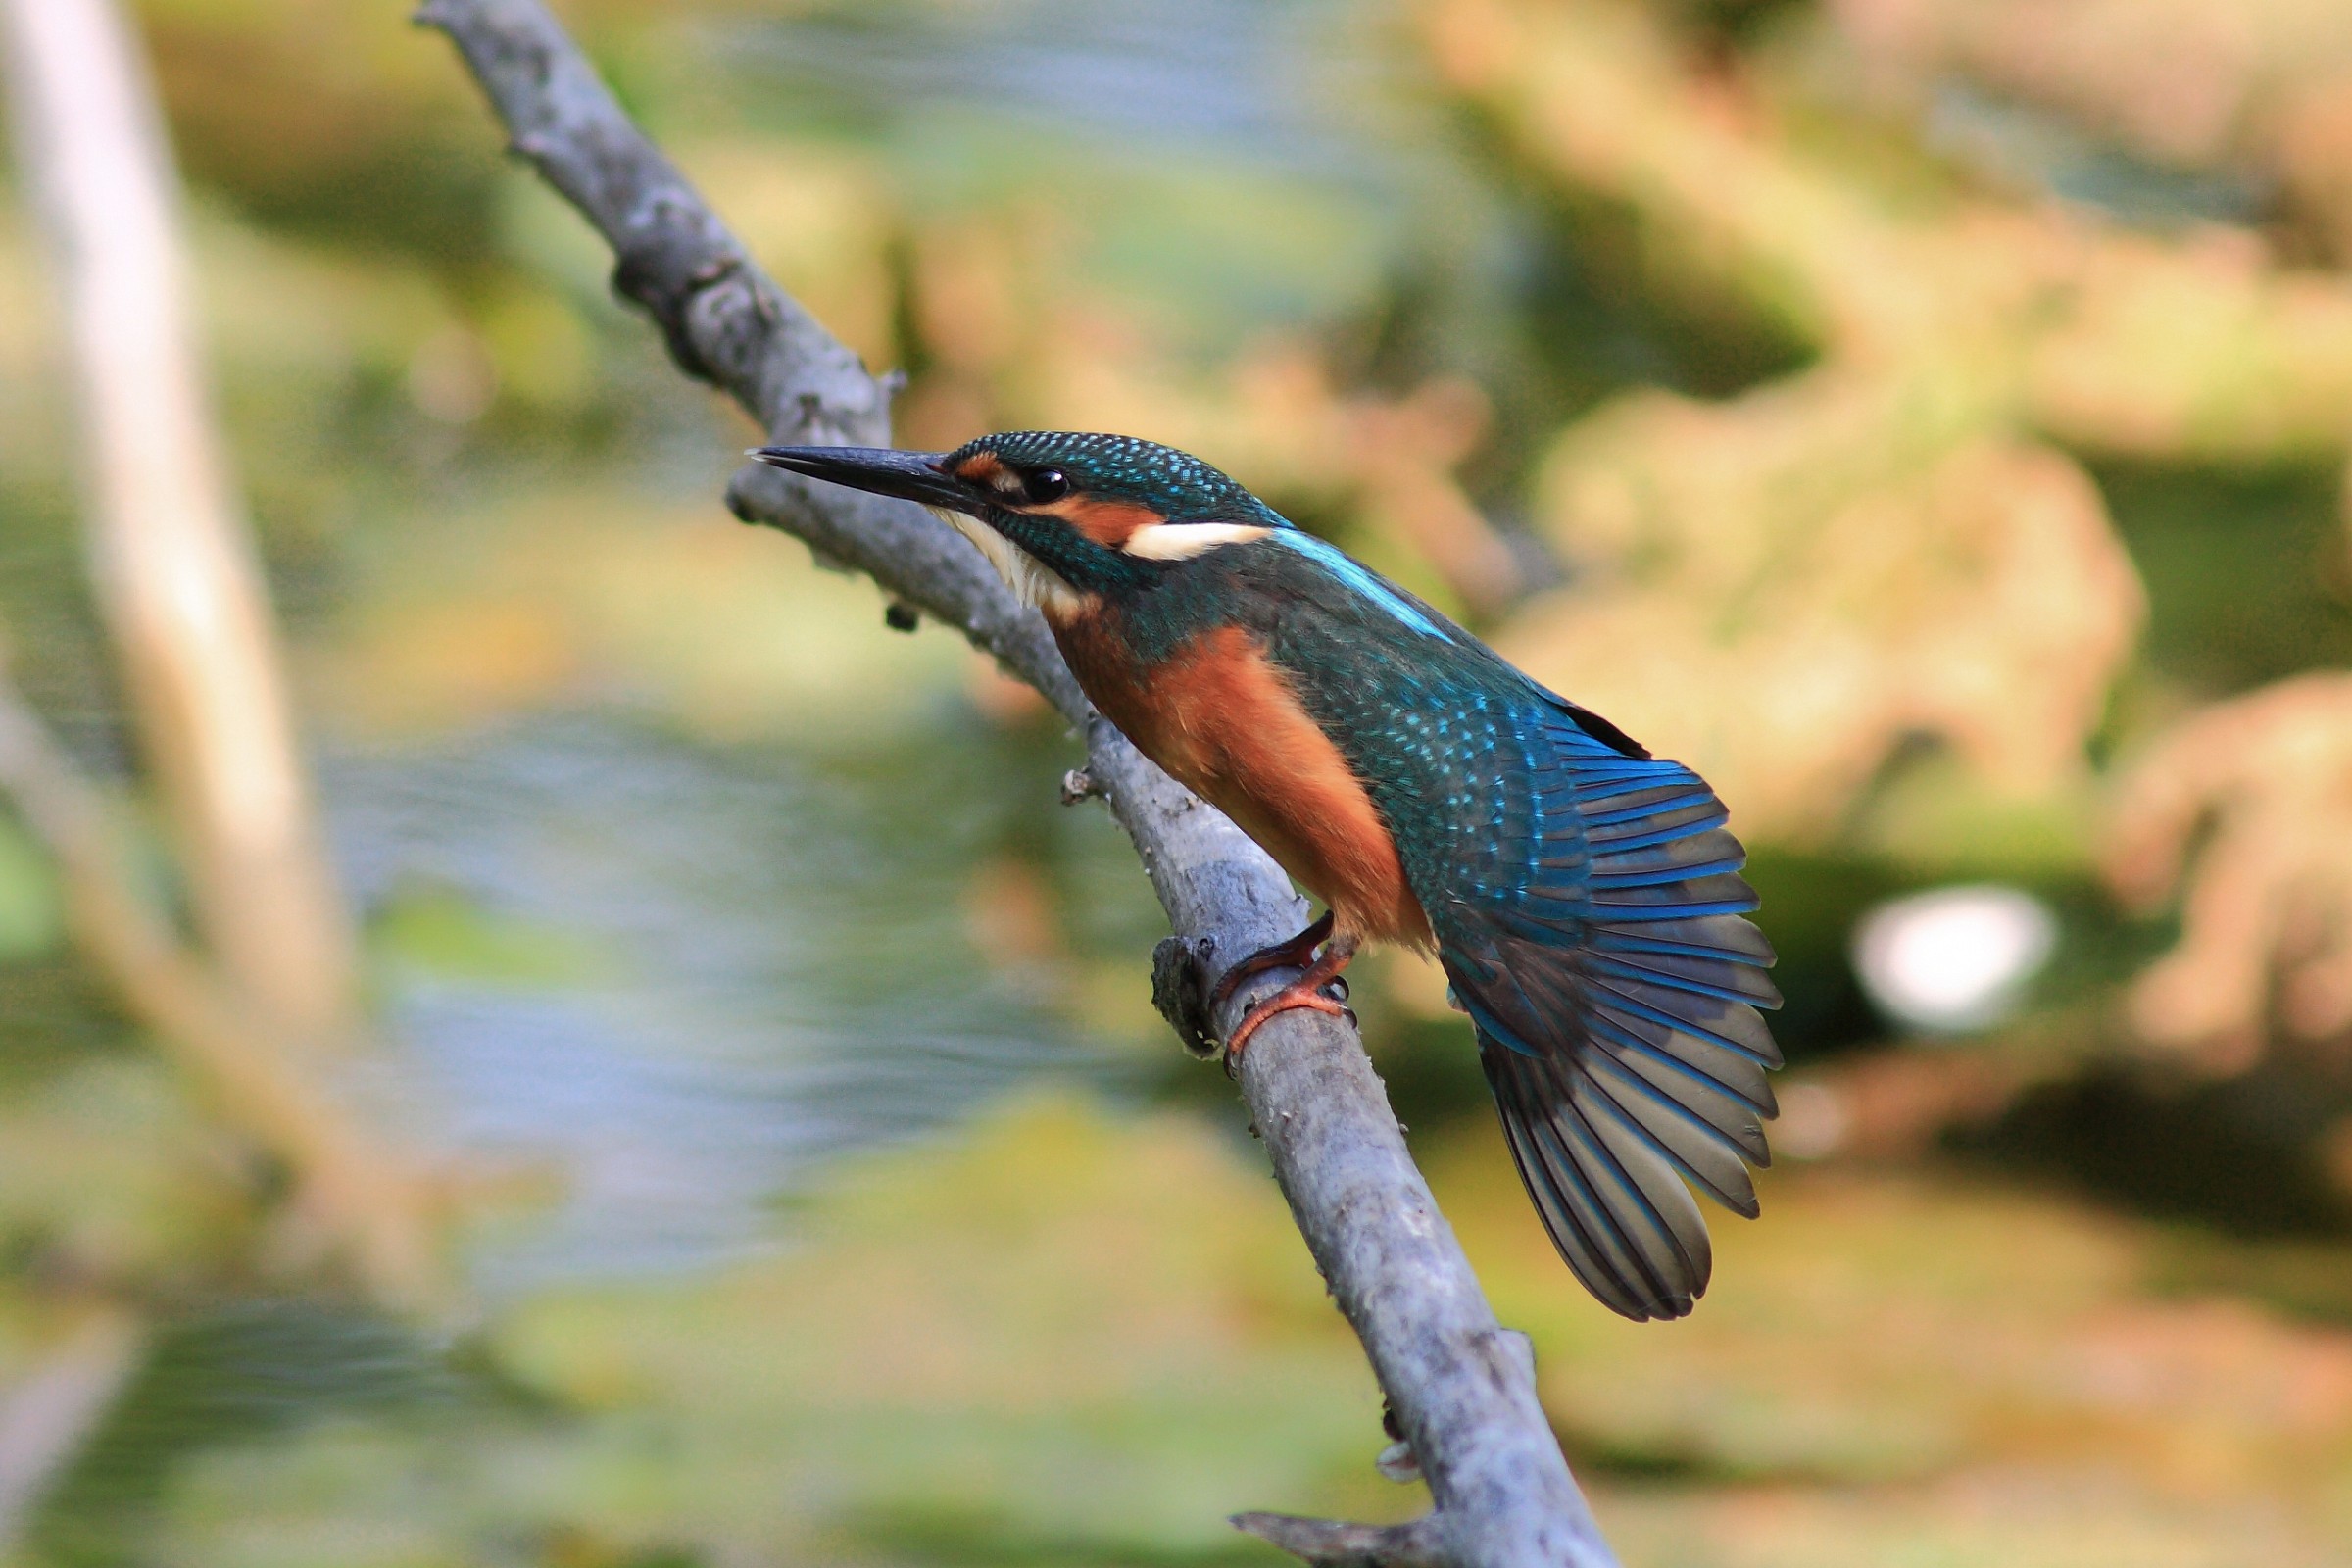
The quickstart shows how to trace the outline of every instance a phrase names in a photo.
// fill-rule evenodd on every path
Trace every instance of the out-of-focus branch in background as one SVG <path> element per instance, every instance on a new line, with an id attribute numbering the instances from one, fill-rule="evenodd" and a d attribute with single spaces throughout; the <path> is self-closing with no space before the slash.
<path id="1" fill-rule="evenodd" d="M 141 1315 L 129 1306 L 100 1298 L 81 1302 L 71 1323 L 29 1372 L 0 1396 L 0 1553 L 13 1551 L 44 1491 L 86 1439 L 138 1367 L 149 1339 Z"/>
<path id="2" fill-rule="evenodd" d="M 17 149 L 52 249 L 79 403 L 85 500 L 99 602 L 127 677 L 140 742 L 172 822 L 201 942 L 185 941 L 169 911 L 129 870 L 106 804 L 0 671 L 0 789 L 58 865 L 73 931 L 88 959 L 220 1115 L 289 1172 L 294 1194 L 279 1263 L 307 1266 L 331 1260 L 385 1303 L 425 1305 L 442 1292 L 427 1188 L 313 1077 L 319 1043 L 351 1028 L 354 938 L 326 860 L 293 729 L 268 600 L 204 390 L 171 156 L 134 41 L 110 0 L 6 0 L 0 15 Z"/>
<path id="3" fill-rule="evenodd" d="M 289 1242 L 295 1258 L 340 1252 L 372 1295 L 392 1304 L 428 1305 L 441 1292 L 428 1189 L 343 1107 L 310 1082 L 301 1065 L 301 1047 L 190 951 L 130 874 L 106 802 L 78 772 L 0 671 L 0 789 L 57 864 L 77 945 L 168 1054 L 180 1063 L 223 1118 L 287 1166 L 297 1188 Z"/>
<path id="4" fill-rule="evenodd" d="M 2110 882 L 2129 903 L 2152 908 L 2186 884 L 2180 943 L 2129 993 L 2128 1014 L 2143 1039 L 2194 1054 L 2213 1070 L 2249 1064 L 2273 1024 L 2293 1038 L 2328 1039 L 2352 1031 L 2352 675 L 2313 672 L 2203 710 L 2171 730 L 2128 768 L 2119 795 L 2104 858 Z"/>
<path id="5" fill-rule="evenodd" d="M 2308 242 L 2339 264 L 2352 258 L 2352 29 L 2333 4 L 2250 4 L 2245 0 L 2080 0 L 2058 9 L 2036 0 L 1832 0 L 1828 8 L 1868 74 L 1873 95 L 1889 108 L 1913 109 L 1958 73 L 1984 88 L 2056 111 L 2169 172 L 2246 176 L 2270 184 Z"/>
<path id="6" fill-rule="evenodd" d="M 282 679 L 273 618 L 207 396 L 170 149 L 138 49 L 111 0 L 7 0 L 0 7 L 16 150 L 54 259 L 78 398 L 84 498 L 97 598 L 122 662 L 143 752 L 167 809 L 200 931 L 229 984 L 282 1032 L 323 1039 L 350 1023 L 354 953 L 351 924 L 325 858 Z"/>

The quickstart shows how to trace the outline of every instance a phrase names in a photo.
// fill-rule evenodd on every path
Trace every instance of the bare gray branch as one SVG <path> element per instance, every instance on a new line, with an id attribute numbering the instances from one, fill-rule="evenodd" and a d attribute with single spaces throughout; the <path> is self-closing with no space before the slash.
<path id="1" fill-rule="evenodd" d="M 1444 1568 L 1447 1562 L 1431 1516 L 1398 1526 L 1379 1526 L 1319 1520 L 1266 1512 L 1236 1514 L 1233 1525 L 1321 1568 Z"/>
<path id="2" fill-rule="evenodd" d="M 1437 1504 L 1426 1521 L 1390 1531 L 1250 1514 L 1244 1527 L 1318 1562 L 1614 1568 L 1537 1399 L 1524 1339 L 1500 1330 L 1468 1263 L 1410 1156 L 1382 1086 L 1351 1028 L 1324 1014 L 1294 1010 L 1270 1020 L 1240 1067 L 1241 1090 L 1300 1229 L 1341 1309 L 1357 1332 Z M 888 445 L 888 387 L 760 272 L 678 172 L 628 120 L 539 0 L 429 0 L 418 20 L 451 35 L 513 135 L 513 145 L 600 230 L 616 254 L 615 288 L 653 313 L 679 366 L 733 395 L 779 442 Z M 1176 933 L 1175 962 L 1161 962 L 1162 997 L 1192 994 L 1240 957 L 1300 929 L 1307 911 L 1278 867 L 1229 821 L 1173 782 L 1089 709 L 1040 618 L 1012 601 L 973 549 L 918 507 L 831 489 L 755 464 L 736 474 L 727 496 L 738 515 L 791 531 L 822 556 L 871 575 L 890 599 L 956 627 L 1085 728 L 1088 779 L 1133 841 Z M 1271 979 L 1234 999 L 1213 1027 L 1225 1032 Z"/>

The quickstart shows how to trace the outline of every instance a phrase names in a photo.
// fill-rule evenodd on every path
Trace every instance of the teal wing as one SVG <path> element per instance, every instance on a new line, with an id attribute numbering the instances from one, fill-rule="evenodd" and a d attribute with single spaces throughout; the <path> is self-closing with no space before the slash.
<path id="1" fill-rule="evenodd" d="M 1722 803 L 1692 770 L 1649 756 L 1607 722 L 1540 688 L 1433 610 L 1304 535 L 1285 549 L 1253 546 L 1232 599 L 1261 606 L 1267 644 L 1323 729 L 1339 742 L 1381 811 L 1433 929 L 1455 998 L 1472 1018 L 1513 1155 L 1550 1237 L 1579 1278 L 1608 1306 L 1634 1319 L 1684 1316 L 1708 1284 L 1712 1251 L 1690 1186 L 1745 1216 L 1757 1209 L 1749 1168 L 1769 1160 L 1762 1125 L 1777 1109 L 1765 1073 L 1782 1060 L 1757 1009 L 1777 1006 L 1770 947 L 1744 914 L 1756 906 Z"/>
<path id="2" fill-rule="evenodd" d="M 1711 788 L 1682 764 L 1636 755 L 1600 739 L 1567 708 L 1539 693 L 1496 717 L 1497 742 L 1516 753 L 1482 791 L 1494 831 L 1453 836 L 1449 864 L 1425 869 L 1440 954 L 1457 1001 L 1472 1017 L 1513 1156 L 1551 1240 L 1580 1279 L 1611 1308 L 1636 1320 L 1686 1315 L 1710 1279 L 1712 1249 L 1690 1186 L 1750 1218 L 1758 1211 L 1748 1166 L 1769 1162 L 1762 1125 L 1777 1109 L 1765 1073 L 1782 1060 L 1757 1009 L 1778 1005 L 1769 945 L 1744 915 L 1757 902 L 1739 872 L 1745 858 Z"/>

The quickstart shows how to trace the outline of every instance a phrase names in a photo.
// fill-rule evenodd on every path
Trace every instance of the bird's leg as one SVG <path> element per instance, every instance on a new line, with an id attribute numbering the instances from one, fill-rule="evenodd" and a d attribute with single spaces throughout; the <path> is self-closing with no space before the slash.
<path id="1" fill-rule="evenodd" d="M 1277 1013 L 1295 1008 L 1306 1008 L 1338 1016 L 1353 1018 L 1344 1003 L 1324 994 L 1323 987 L 1335 980 L 1351 959 L 1358 942 L 1352 935 L 1332 940 L 1298 980 L 1255 1004 L 1234 1029 L 1226 1044 L 1225 1054 L 1228 1073 L 1233 1070 L 1250 1039 L 1264 1022 Z"/>
<path id="2" fill-rule="evenodd" d="M 1212 1014 L 1224 1004 L 1243 982 L 1251 977 L 1275 968 L 1306 968 L 1312 961 L 1315 952 L 1331 935 L 1334 923 L 1333 913 L 1328 911 L 1294 937 L 1261 949 L 1239 961 L 1223 975 L 1210 995 L 1208 1006 Z"/>

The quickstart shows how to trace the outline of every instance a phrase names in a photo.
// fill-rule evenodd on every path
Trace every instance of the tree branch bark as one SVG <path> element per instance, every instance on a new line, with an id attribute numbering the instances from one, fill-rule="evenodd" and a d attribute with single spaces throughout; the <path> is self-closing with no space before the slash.
<path id="1" fill-rule="evenodd" d="M 1325 1015 L 1294 1010 L 1271 1020 L 1240 1066 L 1241 1091 L 1301 1232 L 1341 1309 L 1356 1332 L 1431 1490 L 1436 1509 L 1424 1522 L 1391 1531 L 1247 1515 L 1243 1526 L 1317 1561 L 1504 1568 L 1614 1566 L 1540 1406 L 1524 1339 L 1500 1329 L 1460 1248 L 1411 1158 L 1384 1091 L 1352 1028 Z M 450 35 L 511 132 L 512 146 L 585 216 L 615 251 L 614 288 L 652 313 L 680 368 L 729 393 L 782 444 L 889 444 L 889 388 L 760 272 L 670 162 L 633 125 L 539 0 L 427 0 L 417 20 Z M 1198 1045 L 1203 985 L 1245 955 L 1298 931 L 1307 912 L 1279 868 L 1229 821 L 1169 779 L 1088 707 L 1040 618 L 1016 605 L 970 546 L 916 506 L 824 488 L 756 464 L 737 473 L 727 495 L 738 515 L 788 530 L 825 557 L 870 575 L 890 597 L 959 630 L 1084 729 L 1088 775 L 1135 845 L 1176 933 L 1155 957 L 1155 987 L 1172 1021 Z M 1222 1034 L 1263 987 L 1251 987 L 1209 1025 Z"/>

